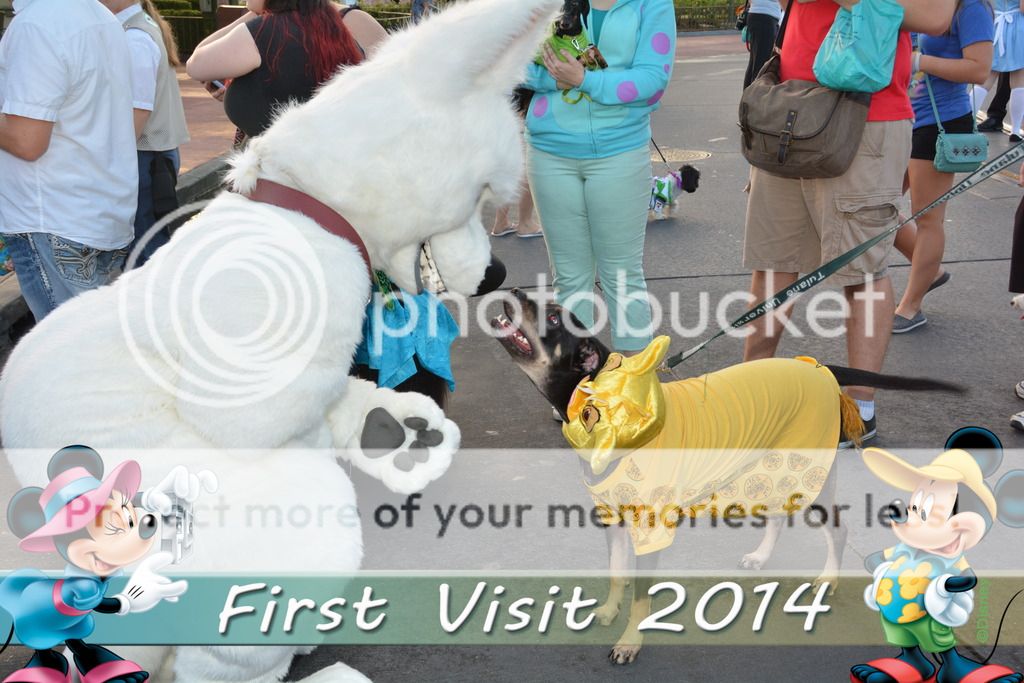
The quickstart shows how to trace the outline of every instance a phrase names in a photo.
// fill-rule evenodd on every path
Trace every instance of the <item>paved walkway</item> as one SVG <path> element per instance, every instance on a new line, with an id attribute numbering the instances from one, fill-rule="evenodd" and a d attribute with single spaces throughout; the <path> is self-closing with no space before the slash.
<path id="1" fill-rule="evenodd" d="M 1013 384 L 1021 378 L 1021 323 L 1007 305 L 1008 252 L 1013 213 L 1022 192 L 1008 177 L 990 180 L 949 203 L 945 265 L 954 279 L 925 302 L 930 324 L 918 332 L 892 339 L 885 370 L 899 374 L 941 377 L 970 387 L 967 397 L 880 392 L 878 445 L 900 452 L 909 447 L 937 449 L 953 428 L 972 423 L 993 427 L 1008 448 L 1004 469 L 1024 466 L 1024 435 L 1009 429 L 1007 417 L 1024 404 L 1013 396 Z M 728 294 L 746 287 L 750 278 L 740 261 L 748 168 L 738 151 L 736 111 L 746 59 L 737 35 L 682 37 L 672 84 L 653 122 L 655 139 L 671 157 L 703 152 L 710 156 L 696 162 L 703 174 L 699 192 L 684 196 L 675 217 L 649 226 L 644 264 L 651 292 L 663 302 L 678 294 L 680 318 L 688 326 L 699 318 L 701 296 L 716 306 Z M 797 647 L 745 645 L 708 647 L 692 645 L 690 621 L 675 647 L 646 647 L 636 664 L 625 670 L 607 664 L 605 646 L 392 646 L 323 647 L 295 662 L 293 680 L 342 659 L 380 683 L 408 680 L 414 671 L 427 680 L 457 682 L 584 681 L 588 683 L 634 681 L 844 681 L 851 664 L 890 653 L 876 628 L 858 636 L 861 646 L 829 644 L 810 636 Z M 428 488 L 421 506 L 520 503 L 587 503 L 574 454 L 554 450 L 565 443 L 542 398 L 497 344 L 474 324 L 452 350 L 457 387 L 448 414 L 460 425 L 464 447 L 447 474 Z M 370 510 L 378 502 L 400 505 L 405 497 L 389 494 L 357 471 L 352 476 L 364 513 L 365 570 L 405 570 L 439 566 L 452 570 L 571 568 L 599 569 L 605 561 L 604 539 L 594 528 L 556 534 L 542 525 L 517 530 L 455 529 L 441 539 L 423 527 L 386 529 L 373 524 Z M 758 543 L 759 530 L 714 528 L 702 523 L 663 555 L 666 574 L 692 570 L 712 576 L 733 577 L 738 556 Z M 184 156 L 193 165 L 228 147 L 232 133 L 217 104 L 197 87 L 186 86 L 186 108 L 194 139 Z M 831 620 L 866 609 L 858 604 L 865 579 L 861 558 L 893 540 L 885 528 L 867 527 L 853 516 L 843 565 L 853 588 L 840 592 Z M 549 272 L 543 240 L 493 239 L 493 250 L 510 269 L 505 286 L 533 286 Z M 971 564 L 985 577 L 998 570 L 1020 577 L 1019 549 L 1023 532 L 998 527 L 971 554 Z M 775 555 L 759 577 L 785 571 L 819 569 L 825 552 L 817 533 L 785 532 Z M 881 490 L 853 452 L 838 458 L 840 501 L 856 503 L 868 492 Z M 681 375 L 694 375 L 734 363 L 741 359 L 741 341 L 725 338 L 679 368 Z M 1024 665 L 1024 612 L 1012 607 L 995 660 L 1018 668 Z M 810 354 L 829 363 L 845 361 L 844 340 L 812 337 L 785 340 L 779 355 Z M 9 568 L 27 562 L 9 535 L 0 535 L 0 556 Z M 25 658 L 24 648 L 11 648 L 0 657 L 0 678 Z M 908 269 L 901 257 L 894 257 L 893 278 L 898 292 L 905 286 Z M 0 469 L 0 502 L 15 489 L 11 472 Z M 989 135 L 993 155 L 1007 149 L 1006 135 Z M 688 348 L 699 339 L 673 335 L 673 349 Z M 610 642 L 622 627 L 621 620 L 605 632 Z M 961 639 L 976 643 L 978 635 L 965 628 Z M 801 329 L 807 332 L 802 304 L 798 308 Z M 988 644 L 973 652 L 984 658 Z"/>
<path id="2" fill-rule="evenodd" d="M 223 104 L 212 98 L 199 82 L 192 79 L 186 74 L 183 67 L 179 67 L 177 71 L 191 141 L 180 148 L 181 156 L 181 171 L 184 172 L 227 151 L 231 146 L 235 129 L 224 113 Z"/>

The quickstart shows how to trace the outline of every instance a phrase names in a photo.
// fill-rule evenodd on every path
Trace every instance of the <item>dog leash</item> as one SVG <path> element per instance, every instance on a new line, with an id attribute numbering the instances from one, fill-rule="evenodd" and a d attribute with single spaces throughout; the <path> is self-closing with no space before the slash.
<path id="1" fill-rule="evenodd" d="M 714 341 L 727 333 L 728 329 L 737 329 L 758 319 L 787 302 L 791 297 L 806 291 L 819 284 L 875 245 L 907 224 L 984 181 L 1017 161 L 1024 159 L 1024 142 L 1020 142 L 985 164 L 947 192 L 913 215 L 887 230 L 838 256 L 769 298 L 755 305 L 725 328 L 688 350 L 667 358 L 663 366 L 669 370 L 691 357 Z"/>
<path id="2" fill-rule="evenodd" d="M 662 162 L 671 174 L 672 172 L 671 167 L 665 156 L 653 137 L 652 135 L 650 139 L 652 144 L 656 150 Z"/>

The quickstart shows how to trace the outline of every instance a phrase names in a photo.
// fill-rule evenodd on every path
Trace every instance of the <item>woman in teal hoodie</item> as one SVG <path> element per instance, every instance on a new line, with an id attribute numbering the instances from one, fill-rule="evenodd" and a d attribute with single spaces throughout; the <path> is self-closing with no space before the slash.
<path id="1" fill-rule="evenodd" d="M 531 64 L 526 85 L 535 91 L 527 114 L 528 170 L 536 204 L 544 228 L 558 302 L 570 309 L 588 328 L 594 325 L 593 287 L 596 270 L 608 304 L 614 349 L 621 351 L 641 350 L 652 340 L 651 317 L 643 271 L 643 249 L 652 177 L 649 152 L 650 114 L 656 108 L 668 84 L 675 59 L 676 22 L 672 0 L 592 0 L 583 21 L 589 37 L 609 63 L 606 69 L 589 71 L 574 59 L 562 59 L 545 45 L 543 65 Z"/>

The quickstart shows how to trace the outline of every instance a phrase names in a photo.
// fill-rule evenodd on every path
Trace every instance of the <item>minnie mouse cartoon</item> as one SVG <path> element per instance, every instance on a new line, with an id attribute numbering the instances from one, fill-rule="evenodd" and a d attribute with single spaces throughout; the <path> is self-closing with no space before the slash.
<path id="1" fill-rule="evenodd" d="M 15 493 L 6 511 L 9 527 L 21 539 L 19 546 L 27 552 L 58 552 L 68 563 L 62 578 L 54 578 L 32 569 L 15 570 L 0 583 L 0 606 L 13 617 L 12 629 L 22 644 L 36 651 L 24 667 L 6 677 L 2 683 L 69 683 L 73 678 L 66 658 L 52 648 L 64 642 L 72 653 L 82 683 L 140 683 L 150 676 L 135 663 L 121 658 L 105 648 L 82 641 L 94 631 L 93 612 L 121 615 L 148 611 L 164 600 L 174 603 L 187 589 L 187 581 L 172 581 L 156 572 L 171 562 L 173 556 L 165 551 L 151 555 L 134 571 L 123 592 L 107 598 L 108 581 L 124 568 L 146 556 L 159 536 L 158 514 L 169 514 L 176 500 L 191 504 L 203 490 L 214 492 L 218 483 L 210 471 L 192 475 L 183 467 L 176 467 L 156 488 L 140 493 L 141 469 L 132 459 L 119 464 L 103 479 L 104 464 L 97 452 L 85 446 L 67 446 L 53 455 L 48 466 L 49 483 L 44 488 L 28 487 Z"/>
<path id="2" fill-rule="evenodd" d="M 958 653 L 954 629 L 966 624 L 973 608 L 973 590 L 979 581 L 965 559 L 965 552 L 979 544 L 997 521 L 1014 528 L 1024 527 L 1024 470 L 1009 471 L 991 489 L 984 480 L 998 469 L 1002 460 L 1001 443 L 991 431 L 976 427 L 964 427 L 948 438 L 945 451 L 924 467 L 915 467 L 897 456 L 875 447 L 864 450 L 863 459 L 869 470 L 881 480 L 909 494 L 909 504 L 898 500 L 891 503 L 891 528 L 899 543 L 865 558 L 865 566 L 875 579 L 863 593 L 867 606 L 879 613 L 887 642 L 902 649 L 896 657 L 878 659 L 852 667 L 850 679 L 854 683 L 1021 683 L 1024 676 L 1007 667 L 988 663 L 998 643 L 998 633 L 990 655 L 981 663 Z"/>

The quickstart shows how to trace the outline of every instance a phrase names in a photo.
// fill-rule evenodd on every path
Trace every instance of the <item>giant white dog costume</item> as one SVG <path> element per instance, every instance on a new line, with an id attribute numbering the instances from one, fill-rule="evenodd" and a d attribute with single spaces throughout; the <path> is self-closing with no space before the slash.
<path id="1" fill-rule="evenodd" d="M 445 472 L 459 443 L 459 431 L 430 400 L 420 394 L 399 394 L 347 376 L 370 291 L 368 269 L 357 249 L 301 214 L 244 198 L 260 177 L 292 187 L 324 203 L 349 220 L 365 244 L 371 263 L 406 290 L 418 291 L 420 246 L 427 242 L 447 289 L 468 294 L 475 290 L 489 261 L 489 244 L 479 216 L 481 199 L 488 189 L 501 202 L 513 201 L 521 174 L 520 124 L 507 101 L 560 5 L 560 0 L 468 0 L 412 29 L 392 36 L 370 61 L 336 75 L 309 103 L 284 110 L 270 129 L 236 158 L 229 179 L 235 191 L 221 194 L 144 267 L 124 275 L 115 285 L 83 294 L 59 308 L 26 337 L 13 352 L 0 381 L 0 428 L 11 466 L 22 484 L 42 481 L 50 454 L 66 444 L 83 443 L 98 449 L 109 466 L 129 456 L 141 462 L 145 486 L 160 480 L 173 465 L 213 469 L 220 481 L 223 509 L 197 532 L 196 550 L 185 569 L 262 572 L 314 571 L 351 572 L 361 565 L 362 539 L 359 525 L 330 514 L 303 526 L 252 524 L 252 505 L 303 506 L 315 511 L 355 505 L 355 493 L 339 457 L 399 492 L 415 492 Z M 285 676 L 296 647 L 181 647 L 171 657 L 169 648 L 143 648 L 125 653 L 155 675 L 152 680 L 270 682 Z M 368 413 L 383 408 L 406 433 L 405 443 L 389 453 L 370 453 L 359 448 Z M 350 668 L 338 663 L 308 681 L 366 680 Z M 444 439 L 410 459 L 409 446 L 425 428 Z"/>

